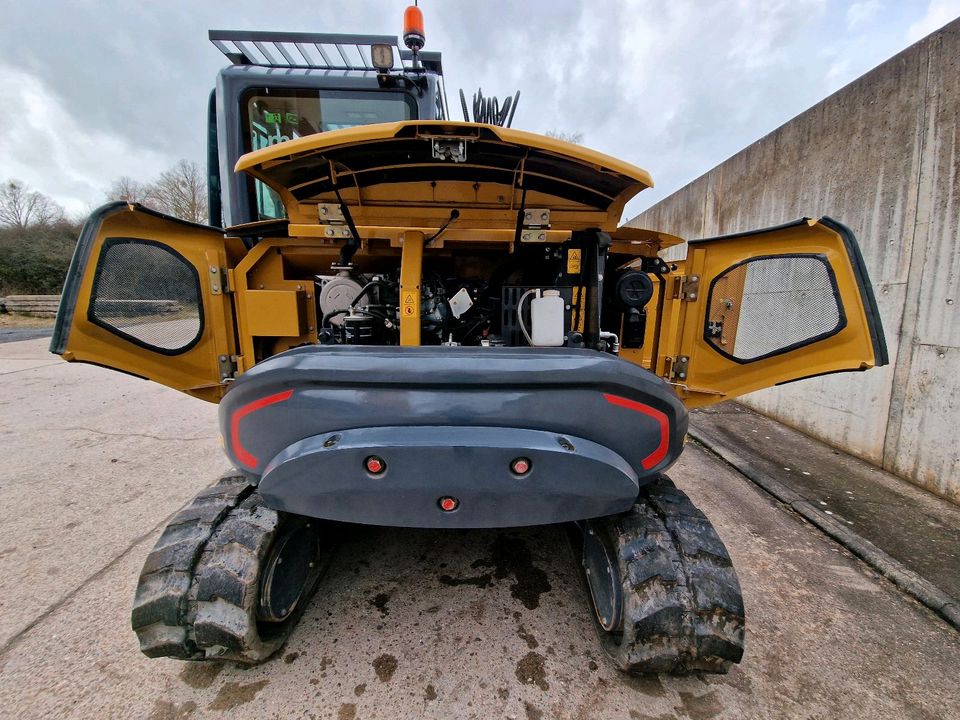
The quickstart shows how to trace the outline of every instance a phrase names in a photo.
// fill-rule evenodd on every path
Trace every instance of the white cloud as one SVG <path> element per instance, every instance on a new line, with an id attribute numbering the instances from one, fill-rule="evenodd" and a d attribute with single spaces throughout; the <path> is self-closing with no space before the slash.
<path id="1" fill-rule="evenodd" d="M 872 21 L 876 18 L 881 8 L 881 4 L 879 0 L 862 0 L 858 2 L 855 2 L 847 9 L 846 20 L 848 30 L 858 30 Z"/>
<path id="2" fill-rule="evenodd" d="M 921 19 L 910 25 L 907 37 L 908 41 L 912 43 L 939 29 L 956 18 L 960 17 L 960 0 L 930 0 L 926 13 Z"/>
<path id="3" fill-rule="evenodd" d="M 144 179 L 151 178 L 170 165 L 170 160 L 156 152 L 143 149 L 114 134 L 81 127 L 70 113 L 69 109 L 38 80 L 26 72 L 6 65 L 0 65 L 0 72 L 7 95 L 0 107 L 0 157 L 3 163 L 2 178 L 16 178 L 24 181 L 27 185 L 56 199 L 72 214 L 83 214 L 102 199 L 104 190 L 117 176 L 128 175 Z"/>

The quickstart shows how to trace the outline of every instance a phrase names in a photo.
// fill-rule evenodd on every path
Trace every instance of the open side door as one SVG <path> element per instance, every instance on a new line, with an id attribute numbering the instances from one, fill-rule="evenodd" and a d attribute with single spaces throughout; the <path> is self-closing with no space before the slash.
<path id="1" fill-rule="evenodd" d="M 688 407 L 707 405 L 763 388 L 824 374 L 867 369 L 888 364 L 887 349 L 874 295 L 855 237 L 847 227 L 827 217 L 817 220 L 807 219 L 763 230 L 690 242 L 682 276 L 674 279 L 672 311 L 677 313 L 675 324 L 669 317 L 660 327 L 677 329 L 659 349 L 661 373 L 675 384 Z"/>
<path id="2" fill-rule="evenodd" d="M 226 241 L 221 230 L 179 220 L 126 202 L 114 202 L 97 209 L 85 223 L 67 275 L 50 349 L 67 360 L 96 364 L 148 379 L 212 402 L 219 401 L 231 372 L 237 349 L 232 305 L 228 295 Z"/>

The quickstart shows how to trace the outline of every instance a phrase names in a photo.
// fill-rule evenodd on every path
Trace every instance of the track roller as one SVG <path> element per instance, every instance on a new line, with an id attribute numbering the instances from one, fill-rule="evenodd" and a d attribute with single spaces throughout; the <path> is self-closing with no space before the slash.
<path id="1" fill-rule="evenodd" d="M 264 661 L 283 645 L 303 611 L 330 559 L 326 523 L 269 509 L 243 476 L 228 476 L 201 493 L 174 517 L 149 555 L 140 576 L 132 613 L 132 625 L 140 640 L 141 650 L 150 657 L 171 657 L 189 660 L 227 660 L 249 665 Z"/>
<path id="2" fill-rule="evenodd" d="M 605 651 L 620 669 L 634 674 L 659 673 L 725 672 L 743 656 L 745 615 L 739 583 L 726 548 L 707 519 L 665 475 L 642 489 L 636 505 L 624 514 L 585 522 L 581 558 L 594 609 L 597 628 Z"/>

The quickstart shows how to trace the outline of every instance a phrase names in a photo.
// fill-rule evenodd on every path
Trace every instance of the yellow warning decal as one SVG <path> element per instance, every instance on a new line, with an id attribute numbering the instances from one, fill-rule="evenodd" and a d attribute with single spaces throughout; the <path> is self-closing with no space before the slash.
<path id="1" fill-rule="evenodd" d="M 567 256 L 567 274 L 579 274 L 581 271 L 581 249 L 569 248 Z"/>
<path id="2" fill-rule="evenodd" d="M 419 291 L 407 290 L 402 291 L 401 308 L 402 316 L 411 317 L 418 315 L 418 311 L 420 303 Z"/>

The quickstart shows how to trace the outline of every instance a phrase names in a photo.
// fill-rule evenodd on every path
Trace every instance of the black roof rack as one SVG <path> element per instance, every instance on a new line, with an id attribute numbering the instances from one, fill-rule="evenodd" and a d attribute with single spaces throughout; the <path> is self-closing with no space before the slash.
<path id="1" fill-rule="evenodd" d="M 285 32 L 209 30 L 209 39 L 234 65 L 251 65 L 275 68 L 298 68 L 339 71 L 378 71 L 371 65 L 370 46 L 376 44 L 386 44 L 394 47 L 394 70 L 417 72 L 411 52 L 400 47 L 397 36 L 379 35 L 332 34 Z M 440 52 L 420 52 L 421 67 L 442 75 Z"/>

